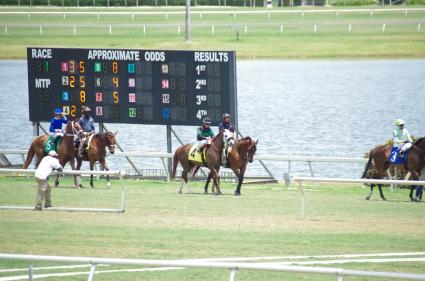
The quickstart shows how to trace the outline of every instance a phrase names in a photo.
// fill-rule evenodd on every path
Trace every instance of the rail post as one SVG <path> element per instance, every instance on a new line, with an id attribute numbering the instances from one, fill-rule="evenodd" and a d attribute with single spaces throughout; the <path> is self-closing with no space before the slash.
<path id="1" fill-rule="evenodd" d="M 171 125 L 167 125 L 166 127 L 167 141 L 167 153 L 172 153 L 172 142 L 171 129 Z M 173 159 L 169 158 L 167 160 L 167 181 L 171 180 L 170 179 L 170 177 L 172 170 L 172 160 Z"/>
<path id="2" fill-rule="evenodd" d="M 92 263 L 94 264 L 91 264 L 90 273 L 89 271 L 88 279 L 86 280 L 90 281 L 93 281 L 94 279 L 96 268 L 96 264 Z"/>
<path id="3" fill-rule="evenodd" d="M 305 195 L 303 185 L 301 180 L 299 183 L 299 185 L 301 196 L 301 219 L 304 220 L 305 218 Z"/>
<path id="4" fill-rule="evenodd" d="M 233 281 L 235 280 L 236 269 L 232 269 L 230 272 L 230 279 L 228 280 Z"/>
<path id="5" fill-rule="evenodd" d="M 121 209 L 124 214 L 125 211 L 125 190 L 124 179 L 124 175 L 121 171 L 119 174 L 120 185 L 121 193 Z"/>
<path id="6" fill-rule="evenodd" d="M 33 281 L 33 266 L 31 263 L 28 268 L 28 279 L 29 281 Z"/>

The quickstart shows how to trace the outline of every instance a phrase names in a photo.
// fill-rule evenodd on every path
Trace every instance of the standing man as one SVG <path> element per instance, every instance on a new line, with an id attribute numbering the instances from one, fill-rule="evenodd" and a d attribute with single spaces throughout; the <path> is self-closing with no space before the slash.
<path id="1" fill-rule="evenodd" d="M 90 107 L 86 106 L 83 109 L 83 116 L 79 119 L 79 123 L 83 131 L 83 133 L 81 137 L 78 141 L 78 151 L 77 155 L 79 159 L 83 157 L 83 152 L 85 144 L 87 140 L 88 136 L 95 133 L 95 125 L 94 120 L 90 115 L 91 110 Z"/>
<path id="2" fill-rule="evenodd" d="M 57 153 L 54 151 L 50 151 L 48 155 L 42 159 L 35 173 L 35 177 L 38 184 L 38 192 L 37 190 L 35 209 L 33 210 L 42 210 L 42 200 L 45 199 L 45 203 L 44 207 L 47 208 L 52 207 L 51 200 L 50 187 L 48 183 L 48 178 L 51 173 L 55 170 L 62 172 L 62 166 L 60 165 Z"/>

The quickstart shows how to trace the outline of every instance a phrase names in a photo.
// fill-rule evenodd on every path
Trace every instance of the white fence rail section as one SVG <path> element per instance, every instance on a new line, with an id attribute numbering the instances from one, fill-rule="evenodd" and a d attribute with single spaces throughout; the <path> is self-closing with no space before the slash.
<path id="1" fill-rule="evenodd" d="M 285 179 L 289 184 L 289 177 L 291 173 L 291 162 L 304 162 L 308 165 L 311 177 L 315 175 L 314 174 L 312 163 L 315 162 L 343 163 L 366 163 L 367 159 L 365 158 L 341 157 L 326 157 L 304 156 L 281 155 L 277 156 L 261 155 L 255 155 L 254 160 L 286 162 L 288 163 L 288 169 L 286 174 L 285 172 Z M 171 153 L 139 152 L 141 151 L 128 151 L 124 152 L 116 151 L 114 155 L 109 155 L 109 157 L 125 157 L 148 158 L 159 158 L 162 162 L 163 168 L 168 179 L 170 176 L 168 172 L 167 164 L 167 160 L 172 158 L 173 154 Z M 24 162 L 27 151 L 28 150 L 22 149 L 0 149 L 0 166 L 5 155 L 21 155 Z M 268 173 L 272 176 L 271 172 Z"/>
<path id="2" fill-rule="evenodd" d="M 221 14 L 231 15 L 235 18 L 239 15 L 244 15 L 263 14 L 268 16 L 275 14 L 309 14 L 338 13 L 338 17 L 342 13 L 367 13 L 372 15 L 375 13 L 399 12 L 405 14 L 409 12 L 425 12 L 425 8 L 416 7 L 418 8 L 388 8 L 366 9 L 305 9 L 307 10 L 299 9 L 279 9 L 267 10 L 263 9 L 259 10 L 235 10 L 231 9 L 221 10 L 208 10 L 204 9 L 200 10 L 191 10 L 191 14 L 200 16 L 205 15 Z M 170 15 L 184 15 L 186 10 L 164 11 L 143 11 L 139 10 L 131 11 L 105 11 L 107 8 L 103 11 L 99 11 L 97 6 L 94 11 L 51 11 L 47 10 L 39 11 L 0 11 L 0 15 L 14 14 L 35 15 L 81 15 L 93 15 L 97 16 L 108 15 L 126 15 L 130 16 L 135 15 L 161 15 L 165 16 Z"/>
<path id="3" fill-rule="evenodd" d="M 310 182 L 317 183 L 315 182 L 330 183 L 352 183 L 375 184 L 379 184 L 412 185 L 412 186 L 419 185 L 425 185 L 425 181 L 401 180 L 367 179 L 357 179 L 335 178 L 311 177 L 292 177 L 292 182 L 299 183 L 300 187 L 299 189 L 301 194 L 301 219 L 305 219 L 305 205 L 306 205 L 304 189 L 302 183 L 305 182 Z"/>
<path id="4" fill-rule="evenodd" d="M 85 175 L 103 175 L 118 176 L 120 183 L 120 207 L 116 208 L 94 208 L 60 207 L 55 207 L 45 208 L 42 210 L 51 211 L 59 211 L 82 212 L 100 212 L 117 213 L 121 213 L 125 212 L 125 193 L 124 178 L 123 180 L 124 173 L 120 171 L 81 171 L 65 170 L 60 173 L 55 172 L 51 174 L 54 175 L 60 174 L 69 175 L 74 175 L 78 176 Z M 0 169 L 0 174 L 26 174 L 33 175 L 36 171 L 33 169 L 5 169 Z M 8 209 L 27 210 L 33 210 L 35 206 L 27 206 L 5 205 L 0 205 L 0 210 Z"/>
<path id="5" fill-rule="evenodd" d="M 230 262 L 219 262 L 188 260 L 156 260 L 134 259 L 105 258 L 87 257 L 51 256 L 31 255 L 9 254 L 0 254 L 0 259 L 9 260 L 19 260 L 31 262 L 35 261 L 73 263 L 83 263 L 90 264 L 91 268 L 87 280 L 90 281 L 94 280 L 97 264 L 117 265 L 146 266 L 189 268 L 215 269 L 230 270 L 230 281 L 235 281 L 236 271 L 244 270 L 261 271 L 284 272 L 311 274 L 330 275 L 336 276 L 338 281 L 343 281 L 345 276 L 370 277 L 393 279 L 418 280 L 425 280 L 425 274 L 419 274 L 373 271 L 353 270 L 337 268 L 317 267 L 294 266 L 254 263 Z M 29 280 L 33 280 L 33 274 L 32 265 L 30 265 L 28 270 Z"/>

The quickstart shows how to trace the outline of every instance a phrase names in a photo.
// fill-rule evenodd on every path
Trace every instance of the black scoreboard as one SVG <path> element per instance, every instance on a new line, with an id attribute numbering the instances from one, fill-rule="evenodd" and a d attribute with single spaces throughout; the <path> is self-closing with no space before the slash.
<path id="1" fill-rule="evenodd" d="M 237 123 L 236 66 L 236 56 L 234 51 L 176 51 L 113 49 L 27 48 L 29 103 L 29 119 L 34 122 L 49 121 L 53 116 L 54 109 L 60 107 L 70 117 L 80 118 L 83 106 L 89 106 L 92 110 L 92 115 L 96 122 L 113 123 L 155 124 L 172 125 L 199 125 L 203 117 L 209 116 L 215 126 L 219 122 L 223 113 L 228 112 L 233 116 L 233 121 Z"/>

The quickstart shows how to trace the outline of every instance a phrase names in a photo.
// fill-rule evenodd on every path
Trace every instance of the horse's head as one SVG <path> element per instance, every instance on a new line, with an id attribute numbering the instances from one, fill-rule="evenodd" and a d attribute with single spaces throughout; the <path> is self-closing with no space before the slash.
<path id="1" fill-rule="evenodd" d="M 249 148 L 248 149 L 248 159 L 249 163 L 252 163 L 253 162 L 253 158 L 255 154 L 257 149 L 256 146 L 258 142 L 258 140 L 254 141 L 251 138 L 251 144 Z"/>
<path id="2" fill-rule="evenodd" d="M 69 121 L 67 124 L 65 131 L 65 132 L 67 135 L 71 135 L 71 134 L 75 136 L 82 132 L 82 129 L 79 123 L 75 121 Z"/>
<path id="3" fill-rule="evenodd" d="M 234 133 L 229 130 L 225 129 L 224 131 L 223 129 L 223 139 L 224 143 L 226 143 L 233 139 L 234 141 Z"/>
<path id="4" fill-rule="evenodd" d="M 115 135 L 116 137 L 117 132 L 113 133 L 114 132 L 107 132 L 106 134 L 105 132 L 105 137 L 107 145 L 111 154 L 114 154 L 115 151 L 116 139 Z"/>

